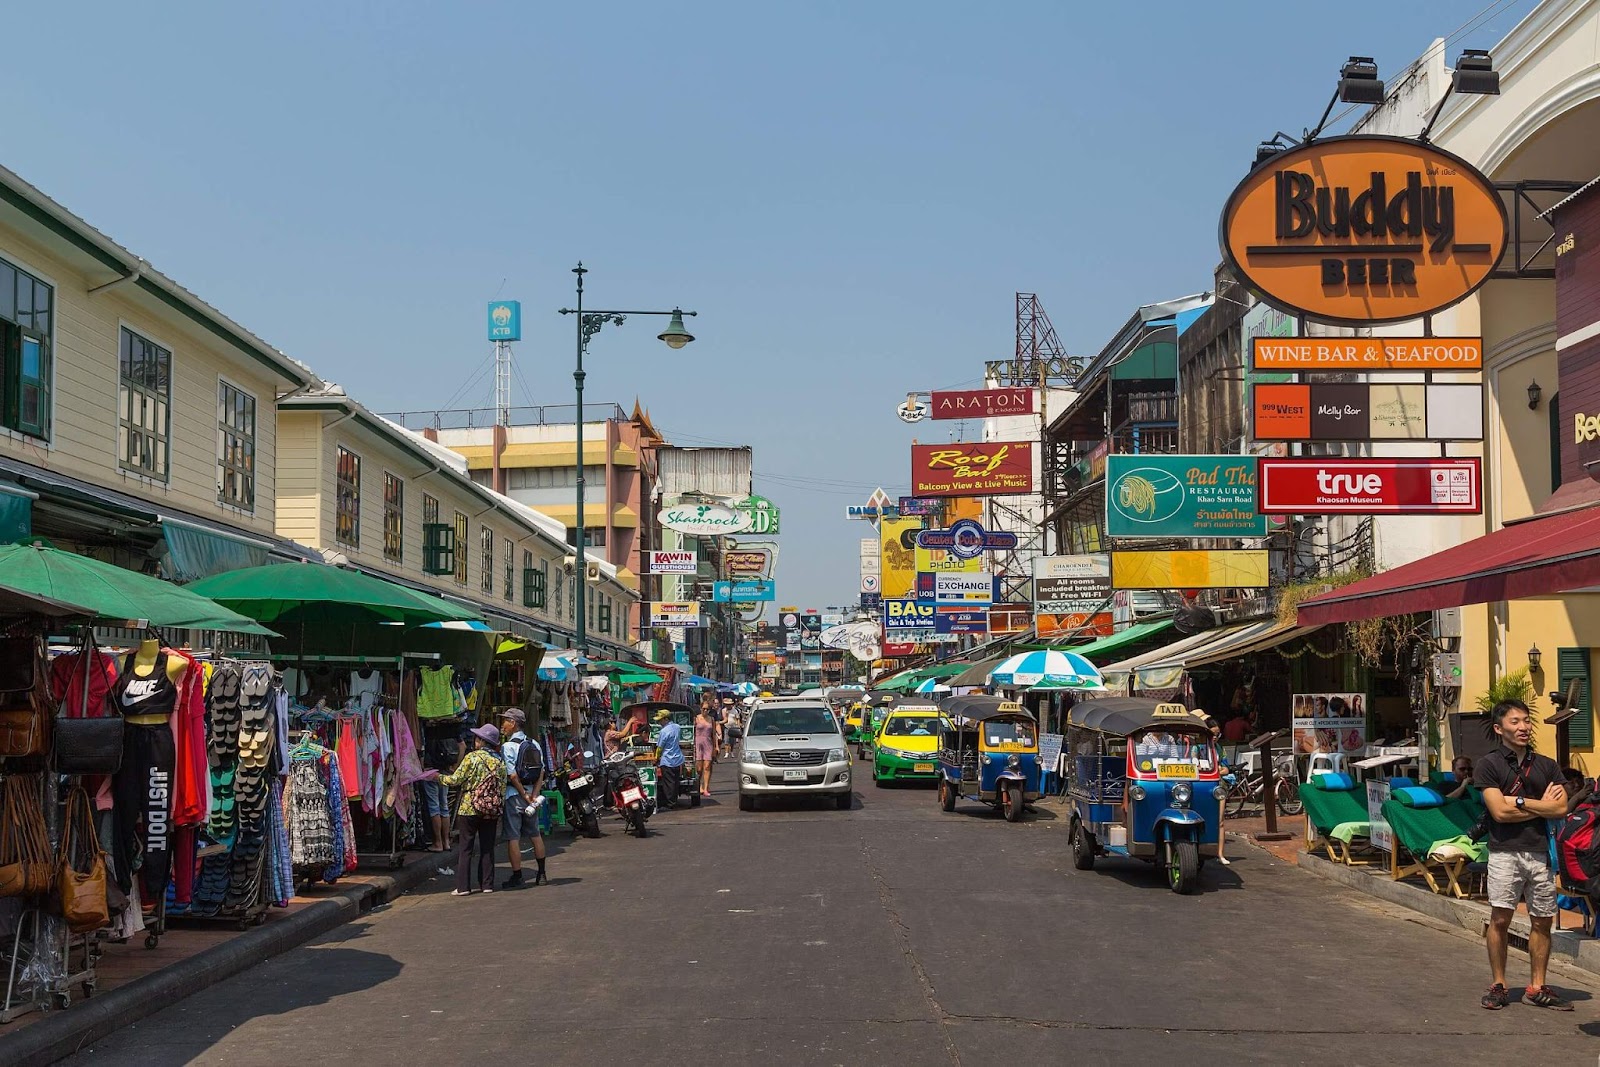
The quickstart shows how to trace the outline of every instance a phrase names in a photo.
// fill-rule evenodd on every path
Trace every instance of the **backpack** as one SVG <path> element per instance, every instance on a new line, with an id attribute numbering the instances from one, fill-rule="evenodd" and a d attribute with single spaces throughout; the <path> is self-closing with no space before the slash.
<path id="1" fill-rule="evenodd" d="M 1562 884 L 1571 891 L 1590 896 L 1600 895 L 1600 805 L 1587 803 L 1579 806 L 1556 825 L 1555 839 L 1558 876 Z"/>
<path id="2" fill-rule="evenodd" d="M 478 815 L 486 817 L 490 816 L 499 817 L 504 810 L 505 796 L 505 780 L 499 773 L 490 773 L 485 775 L 473 789 L 469 798 Z"/>
<path id="3" fill-rule="evenodd" d="M 525 788 L 531 791 L 538 780 L 543 768 L 542 752 L 536 740 L 529 738 L 518 743 L 513 771 Z"/>

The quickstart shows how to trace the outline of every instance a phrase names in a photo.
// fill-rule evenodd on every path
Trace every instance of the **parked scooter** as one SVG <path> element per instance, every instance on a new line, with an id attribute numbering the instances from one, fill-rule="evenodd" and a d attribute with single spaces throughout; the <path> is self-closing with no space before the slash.
<path id="1" fill-rule="evenodd" d="M 569 824 L 578 832 L 592 838 L 600 836 L 599 815 L 601 791 L 597 787 L 596 774 L 587 770 L 594 760 L 594 752 L 585 751 L 580 758 L 574 748 L 569 748 L 560 773 L 555 776 L 556 789 L 562 795 Z"/>
<path id="2" fill-rule="evenodd" d="M 643 839 L 647 834 L 646 822 L 655 809 L 655 803 L 646 793 L 642 785 L 631 753 L 623 749 L 606 758 L 602 766 L 602 772 L 605 778 L 605 797 L 609 804 L 622 818 L 627 829 Z"/>

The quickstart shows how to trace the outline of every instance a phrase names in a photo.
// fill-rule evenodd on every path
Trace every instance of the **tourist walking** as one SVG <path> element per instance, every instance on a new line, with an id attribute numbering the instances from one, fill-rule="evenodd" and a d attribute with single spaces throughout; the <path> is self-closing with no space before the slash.
<path id="1" fill-rule="evenodd" d="M 505 740 L 501 749 L 507 776 L 507 785 L 502 823 L 512 873 L 502 885 L 501 889 L 515 889 L 524 886 L 521 851 L 523 838 L 531 838 L 537 868 L 532 882 L 536 886 L 546 881 L 546 849 L 540 825 L 540 807 L 543 803 L 544 759 L 538 742 L 529 738 L 524 731 L 526 722 L 524 711 L 510 707 L 503 713 L 500 728 Z"/>
<path id="2" fill-rule="evenodd" d="M 694 750 L 700 782 L 700 795 L 711 796 L 711 779 L 715 750 L 717 724 L 710 707 L 702 707 L 694 722 Z"/>
<path id="3" fill-rule="evenodd" d="M 462 896 L 471 893 L 471 860 L 474 843 L 478 848 L 478 885 L 484 893 L 493 892 L 493 878 L 496 842 L 506 789 L 506 769 L 500 753 L 500 730 L 491 723 L 472 729 L 474 749 L 464 755 L 453 771 L 440 776 L 440 781 L 457 791 L 456 817 L 457 851 L 455 866 L 456 887 L 452 895 Z"/>

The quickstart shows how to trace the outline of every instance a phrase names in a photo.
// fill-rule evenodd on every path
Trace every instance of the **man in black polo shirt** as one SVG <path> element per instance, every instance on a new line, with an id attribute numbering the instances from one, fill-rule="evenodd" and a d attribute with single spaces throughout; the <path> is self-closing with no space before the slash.
<path id="1" fill-rule="evenodd" d="M 1571 1006 L 1544 983 L 1551 944 L 1552 921 L 1557 912 L 1557 889 L 1549 861 L 1546 818 L 1564 818 L 1570 805 L 1561 770 L 1553 759 L 1531 752 L 1534 723 L 1528 708 L 1519 700 L 1499 702 L 1491 712 L 1492 725 L 1502 745 L 1481 759 L 1474 770 L 1474 782 L 1480 787 L 1488 814 L 1488 896 L 1492 911 L 1487 940 L 1493 983 L 1480 1002 L 1485 1009 L 1498 1010 L 1509 1001 L 1505 978 L 1509 926 L 1519 902 L 1526 900 L 1531 926 L 1529 945 L 1532 980 L 1525 993 L 1527 1003 L 1556 1010 L 1571 1010 Z"/>

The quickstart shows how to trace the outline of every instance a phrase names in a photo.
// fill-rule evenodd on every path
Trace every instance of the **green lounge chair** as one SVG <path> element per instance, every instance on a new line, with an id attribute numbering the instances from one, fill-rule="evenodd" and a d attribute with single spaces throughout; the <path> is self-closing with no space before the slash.
<path id="1" fill-rule="evenodd" d="M 1412 808 L 1390 799 L 1382 806 L 1382 815 L 1391 828 L 1396 845 L 1391 857 L 1391 877 L 1397 880 L 1419 873 L 1434 893 L 1450 893 L 1463 898 L 1469 895 L 1459 882 L 1471 860 L 1469 856 L 1433 856 L 1437 844 L 1466 836 L 1472 823 L 1462 823 L 1471 810 L 1465 806 L 1452 810 L 1451 805 L 1429 808 Z M 1402 864 L 1401 851 L 1409 856 L 1409 862 Z M 1443 881 L 1434 873 L 1435 866 L 1443 876 Z"/>
<path id="2" fill-rule="evenodd" d="M 1315 780 L 1300 784 L 1299 790 L 1306 812 L 1306 851 L 1315 851 L 1319 843 L 1326 851 L 1330 860 L 1347 865 L 1353 864 L 1352 844 L 1357 839 L 1367 839 L 1370 833 L 1369 815 L 1365 802 L 1365 788 L 1354 785 L 1350 788 L 1333 790 L 1321 788 Z"/>

